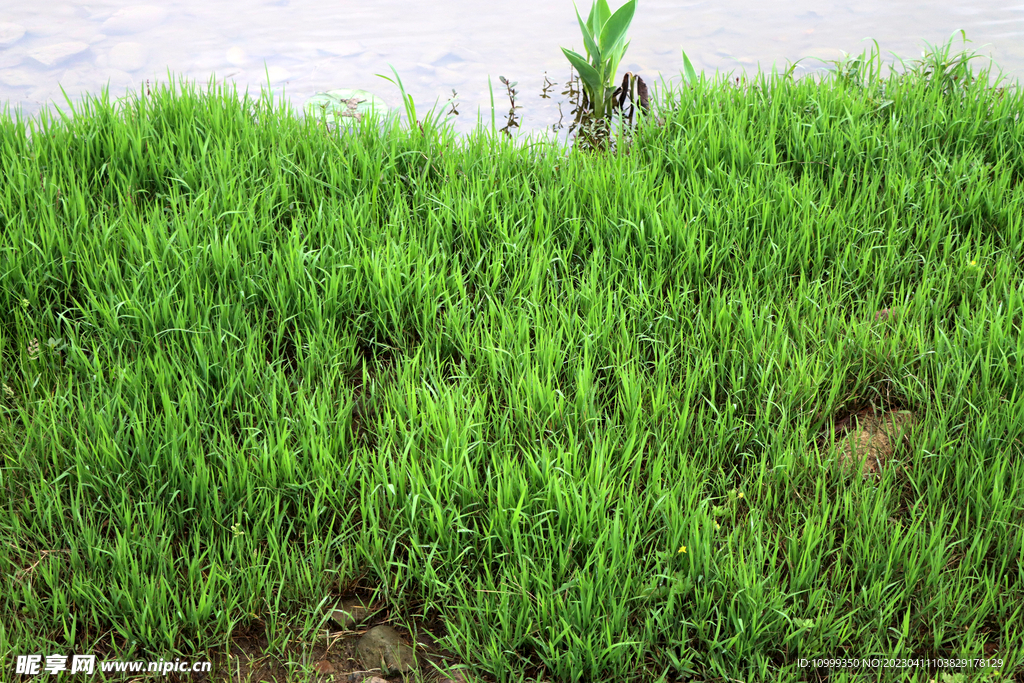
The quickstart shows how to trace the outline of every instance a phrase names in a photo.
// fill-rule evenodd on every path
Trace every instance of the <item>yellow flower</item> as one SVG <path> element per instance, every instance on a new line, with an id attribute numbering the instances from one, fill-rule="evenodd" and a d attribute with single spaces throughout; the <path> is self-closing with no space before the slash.
<path id="1" fill-rule="evenodd" d="M 742 491 L 738 493 L 738 498 L 743 499 L 744 497 L 744 495 Z"/>
<path id="2" fill-rule="evenodd" d="M 678 553 L 686 553 L 687 551 L 686 546 L 680 546 Z"/>

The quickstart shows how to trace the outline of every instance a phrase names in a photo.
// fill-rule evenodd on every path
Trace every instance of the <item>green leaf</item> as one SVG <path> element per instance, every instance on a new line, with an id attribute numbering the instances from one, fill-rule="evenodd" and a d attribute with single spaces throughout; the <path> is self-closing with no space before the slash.
<path id="1" fill-rule="evenodd" d="M 623 48 L 612 55 L 609 59 L 609 69 L 606 75 L 613 84 L 614 84 L 616 72 L 620 61 L 622 57 L 625 53 L 630 43 L 627 43 Z"/>
<path id="2" fill-rule="evenodd" d="M 414 126 L 417 120 L 415 112 L 415 105 L 412 96 L 406 94 L 401 80 L 395 68 L 391 66 L 397 82 L 386 76 L 379 74 L 376 75 L 398 86 L 400 90 L 402 98 L 406 111 L 410 126 Z"/>
<path id="3" fill-rule="evenodd" d="M 692 66 L 684 50 L 682 53 L 684 61 L 684 69 L 685 77 L 688 83 L 692 83 L 696 82 L 697 78 L 695 71 Z"/>
<path id="4" fill-rule="evenodd" d="M 596 62 L 601 61 L 601 53 L 596 42 L 587 27 L 583 22 L 577 10 L 577 16 L 582 33 L 587 54 L 590 59 Z"/>
<path id="5" fill-rule="evenodd" d="M 593 23 L 589 17 L 588 22 L 592 27 L 593 33 L 595 37 L 599 35 L 607 22 L 611 13 L 608 5 L 607 0 L 598 0 L 592 9 Z"/>
<path id="6" fill-rule="evenodd" d="M 602 85 L 599 73 L 580 55 L 570 50 L 561 47 L 563 52 L 579 73 L 582 80 L 592 94 L 596 93 Z"/>
<path id="7" fill-rule="evenodd" d="M 632 0 L 618 9 L 604 25 L 601 31 L 599 45 L 602 52 L 608 52 L 623 40 L 635 12 L 636 0 Z"/>
<path id="8" fill-rule="evenodd" d="M 628 42 L 624 42 L 626 36 L 622 36 L 619 41 L 614 44 L 611 48 L 605 52 L 606 59 L 615 59 L 617 62 L 624 55 L 628 46 Z"/>

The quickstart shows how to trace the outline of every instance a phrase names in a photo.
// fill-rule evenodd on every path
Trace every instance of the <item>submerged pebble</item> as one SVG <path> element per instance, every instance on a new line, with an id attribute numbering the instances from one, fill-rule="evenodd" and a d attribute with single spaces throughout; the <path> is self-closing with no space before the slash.
<path id="1" fill-rule="evenodd" d="M 109 67 L 129 72 L 137 70 L 144 66 L 147 60 L 147 52 L 145 48 L 142 44 L 135 42 L 122 42 L 115 45 L 110 49 L 107 63 Z"/>
<path id="2" fill-rule="evenodd" d="M 116 12 L 102 24 L 101 29 L 103 33 L 110 34 L 135 33 L 156 27 L 167 17 L 167 11 L 160 7 L 145 5 L 135 5 L 122 8 Z"/>
<path id="3" fill-rule="evenodd" d="M 89 44 L 84 42 L 76 41 L 65 42 L 44 46 L 28 52 L 28 56 L 46 67 L 52 67 L 68 59 L 89 49 Z"/>
<path id="4" fill-rule="evenodd" d="M 26 31 L 24 27 L 18 24 L 6 22 L 0 22 L 0 46 L 8 46 L 13 44 L 19 40 L 24 36 Z"/>

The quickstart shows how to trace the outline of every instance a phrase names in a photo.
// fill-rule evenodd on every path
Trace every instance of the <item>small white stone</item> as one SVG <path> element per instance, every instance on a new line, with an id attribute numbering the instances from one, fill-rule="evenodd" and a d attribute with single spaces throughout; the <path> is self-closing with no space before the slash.
<path id="1" fill-rule="evenodd" d="M 312 45 L 318 50 L 328 55 L 345 57 L 362 53 L 366 49 L 359 41 L 330 41 L 332 42 L 314 43 L 303 43 L 302 46 Z"/>
<path id="2" fill-rule="evenodd" d="M 234 46 L 227 51 L 226 59 L 231 64 L 237 66 L 243 66 L 249 59 L 244 49 L 237 46 Z"/>
<path id="3" fill-rule="evenodd" d="M 478 52 L 452 44 L 446 47 L 432 50 L 423 56 L 423 61 L 436 66 L 438 62 L 445 62 L 442 66 L 449 66 L 454 63 L 465 62 L 477 62 L 482 61 L 482 56 Z"/>
<path id="4" fill-rule="evenodd" d="M 145 48 L 142 44 L 135 42 L 124 42 L 114 45 L 109 52 L 108 65 L 112 68 L 128 72 L 136 71 L 144 66 L 147 60 L 147 53 Z"/>
<path id="5" fill-rule="evenodd" d="M 443 86 L 450 87 L 459 86 L 466 82 L 467 78 L 465 74 L 452 69 L 441 67 L 436 67 L 435 75 Z M 446 97 L 441 97 L 441 102 L 445 101 Z"/>
<path id="6" fill-rule="evenodd" d="M 270 83 L 276 83 L 287 80 L 291 74 L 287 69 L 279 66 L 271 66 L 264 72 L 264 77 L 269 77 Z"/>
<path id="7" fill-rule="evenodd" d="M 192 55 L 191 64 L 183 70 L 187 71 L 209 72 L 215 70 L 223 70 L 224 64 L 224 55 L 222 51 L 206 51 Z"/>
<path id="8" fill-rule="evenodd" d="M 34 85 L 38 82 L 38 77 L 17 69 L 4 69 L 0 71 L 0 82 L 10 87 L 22 87 Z"/>
<path id="9" fill-rule="evenodd" d="M 19 24 L 4 22 L 0 22 L 0 46 L 5 46 L 12 45 L 23 37 L 26 31 L 25 27 Z"/>
<path id="10" fill-rule="evenodd" d="M 35 49 L 35 50 L 28 52 L 28 56 L 47 67 L 52 67 L 75 55 L 79 54 L 89 48 L 88 43 L 75 41 L 54 44 Z"/>
<path id="11" fill-rule="evenodd" d="M 111 68 L 101 69 L 101 87 L 109 84 L 109 93 L 112 101 L 116 100 L 126 95 L 126 91 L 133 89 L 137 90 L 134 80 L 130 74 L 121 70 Z"/>
<path id="12" fill-rule="evenodd" d="M 16 67 L 22 64 L 25 56 L 24 51 L 20 51 L 15 49 L 5 49 L 0 51 L 0 70 Z"/>
<path id="13" fill-rule="evenodd" d="M 104 22 L 101 27 L 102 32 L 110 34 L 117 34 L 136 33 L 157 27 L 167 16 L 167 11 L 160 7 L 148 5 L 134 5 L 120 9 Z"/>

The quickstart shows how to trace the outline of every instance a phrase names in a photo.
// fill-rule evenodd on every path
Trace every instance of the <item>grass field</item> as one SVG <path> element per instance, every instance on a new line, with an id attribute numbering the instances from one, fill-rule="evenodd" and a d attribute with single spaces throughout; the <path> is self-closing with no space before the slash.
<path id="1" fill-rule="evenodd" d="M 238 649 L 277 661 L 289 681 L 330 680 L 309 663 L 326 652 L 330 612 L 343 596 L 364 595 L 409 642 L 427 632 L 472 681 L 1007 681 L 1024 675 L 1024 392 L 1021 381 L 1024 212 L 1024 102 L 1018 89 L 998 89 L 936 53 L 944 68 L 887 76 L 862 59 L 823 80 L 709 78 L 657 97 L 663 125 L 647 125 L 613 155 L 513 144 L 490 130 L 463 141 L 436 127 L 335 132 L 226 92 L 154 91 L 120 112 L 99 99 L 65 122 L 0 119 L 0 657 L 9 681 L 18 655 L 94 654 L 101 658 L 214 660 L 213 674 L 161 680 L 272 680 L 242 666 Z M 845 670 L 800 663 L 817 658 L 879 658 Z M 432 680 L 434 667 L 419 665 L 407 680 Z"/>

